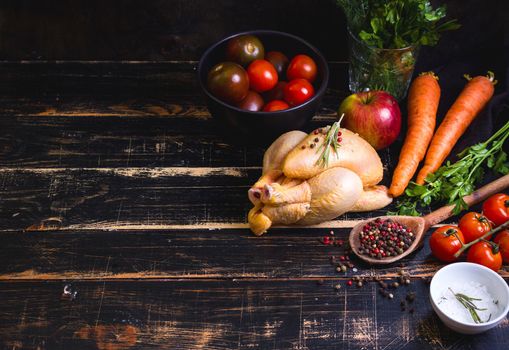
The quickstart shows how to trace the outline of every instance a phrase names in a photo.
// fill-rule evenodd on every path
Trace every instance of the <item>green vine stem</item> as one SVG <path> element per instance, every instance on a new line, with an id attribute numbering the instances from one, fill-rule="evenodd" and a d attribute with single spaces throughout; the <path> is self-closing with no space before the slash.
<path id="1" fill-rule="evenodd" d="M 492 235 L 494 235 L 505 229 L 509 228 L 509 221 L 508 221 L 503 224 L 491 230 L 475 240 L 467 244 L 463 244 L 462 246 L 454 255 L 455 258 L 458 258 L 462 253 L 475 244 L 484 240 L 488 237 Z"/>

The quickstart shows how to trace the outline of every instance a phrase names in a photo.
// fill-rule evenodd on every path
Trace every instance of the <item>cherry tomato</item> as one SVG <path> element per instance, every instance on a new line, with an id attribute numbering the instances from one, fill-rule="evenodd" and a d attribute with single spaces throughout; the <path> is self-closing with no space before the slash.
<path id="1" fill-rule="evenodd" d="M 290 106 L 294 106 L 299 105 L 305 102 L 311 98 L 315 94 L 314 89 L 312 85 L 308 81 L 304 79 L 296 79 L 289 82 L 286 86 L 284 90 L 284 99 Z"/>
<path id="2" fill-rule="evenodd" d="M 451 262 L 457 259 L 454 255 L 463 245 L 464 241 L 463 233 L 461 231 L 458 227 L 450 225 L 446 225 L 441 227 L 434 231 L 430 238 L 429 244 L 432 252 L 435 257 L 442 261 L 447 262 Z"/>
<path id="3" fill-rule="evenodd" d="M 254 111 L 261 111 L 264 105 L 264 101 L 261 95 L 255 92 L 250 90 L 246 96 L 237 106 L 238 107 L 245 110 Z"/>
<path id="4" fill-rule="evenodd" d="M 251 89 L 257 92 L 263 92 L 268 91 L 275 87 L 277 83 L 278 79 L 277 71 L 272 64 L 265 60 L 255 60 L 248 66 L 247 71 L 249 77 L 250 85 Z"/>
<path id="5" fill-rule="evenodd" d="M 317 68 L 316 64 L 312 58 L 306 55 L 301 54 L 294 57 L 290 62 L 288 66 L 287 72 L 287 76 L 288 80 L 299 79 L 305 79 L 312 83 L 315 79 L 317 74 Z"/>
<path id="6" fill-rule="evenodd" d="M 509 230 L 503 230 L 495 237 L 494 242 L 498 244 L 499 246 L 500 252 L 505 263 L 509 263 Z"/>
<path id="7" fill-rule="evenodd" d="M 284 81 L 278 81 L 278 82 L 274 88 L 264 93 L 263 95 L 266 101 L 279 100 L 283 100 L 284 98 L 284 90 L 286 86 L 288 83 Z"/>
<path id="8" fill-rule="evenodd" d="M 231 62 L 224 62 L 216 65 L 208 72 L 207 81 L 207 86 L 211 93 L 218 98 L 228 103 L 236 104 L 245 98 L 248 92 L 249 86 L 249 79 L 245 70 L 238 64 Z"/>
<path id="9" fill-rule="evenodd" d="M 288 109 L 289 107 L 289 105 L 285 102 L 281 100 L 274 100 L 268 103 L 267 103 L 263 109 L 263 111 L 268 112 L 283 110 Z"/>
<path id="10" fill-rule="evenodd" d="M 492 196 L 486 200 L 483 204 L 483 214 L 497 226 L 502 224 L 509 220 L 509 195 L 501 193 Z"/>
<path id="11" fill-rule="evenodd" d="M 242 35 L 236 37 L 229 40 L 226 47 L 226 56 L 227 60 L 232 61 L 239 64 L 243 66 L 247 66 L 253 61 L 257 59 L 264 59 L 264 47 L 262 43 L 256 36 L 250 35 Z"/>
<path id="12" fill-rule="evenodd" d="M 482 241 L 477 243 L 470 247 L 467 256 L 467 261 L 470 262 L 479 264 L 489 268 L 496 272 L 501 268 L 502 264 L 502 256 L 497 245 L 494 246 L 487 242 Z"/>
<path id="13" fill-rule="evenodd" d="M 482 236 L 491 230 L 492 226 L 488 219 L 484 215 L 474 212 L 469 212 L 463 216 L 460 220 L 458 224 L 459 228 L 463 234 L 465 239 L 465 243 L 468 243 Z M 488 237 L 484 237 L 488 240 L 492 237 L 490 236 Z"/>
<path id="14" fill-rule="evenodd" d="M 278 74 L 279 78 L 283 77 L 287 68 L 289 61 L 287 57 L 282 53 L 278 51 L 273 51 L 266 53 L 265 58 L 265 60 L 266 60 L 272 64 L 275 68 Z"/>

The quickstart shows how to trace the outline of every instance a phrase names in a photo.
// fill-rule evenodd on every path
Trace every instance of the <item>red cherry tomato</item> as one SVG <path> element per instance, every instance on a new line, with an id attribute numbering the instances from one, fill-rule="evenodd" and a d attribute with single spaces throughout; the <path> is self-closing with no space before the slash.
<path id="1" fill-rule="evenodd" d="M 483 214 L 497 226 L 502 224 L 509 220 L 509 195 L 501 193 L 492 196 L 486 200 L 483 204 Z"/>
<path id="2" fill-rule="evenodd" d="M 500 252 L 505 263 L 509 263 L 509 230 L 503 230 L 495 237 L 494 242 L 498 244 L 499 246 Z"/>
<path id="3" fill-rule="evenodd" d="M 275 87 L 278 81 L 278 77 L 277 72 L 273 65 L 269 62 L 265 60 L 255 60 L 248 66 L 247 71 L 249 78 L 250 86 L 251 90 L 261 93 L 270 90 Z"/>
<path id="4" fill-rule="evenodd" d="M 274 100 L 268 103 L 267 103 L 263 109 L 263 111 L 268 112 L 283 110 L 288 109 L 289 107 L 289 105 L 285 102 L 281 100 Z"/>
<path id="5" fill-rule="evenodd" d="M 454 255 L 462 246 L 464 242 L 464 238 L 462 232 L 458 227 L 450 225 L 446 225 L 441 227 L 434 231 L 430 238 L 429 244 L 432 252 L 435 257 L 442 261 L 447 262 L 451 262 L 457 259 Z"/>
<path id="6" fill-rule="evenodd" d="M 315 94 L 314 89 L 312 85 L 308 81 L 304 79 L 296 79 L 289 82 L 286 86 L 284 90 L 284 99 L 290 106 L 294 106 L 299 105 L 305 102 L 311 98 Z"/>
<path id="7" fill-rule="evenodd" d="M 306 55 L 301 54 L 294 57 L 290 62 L 288 66 L 287 73 L 287 80 L 300 79 L 305 79 L 312 83 L 315 79 L 317 74 L 317 68 L 316 64 L 312 58 Z"/>
<path id="8" fill-rule="evenodd" d="M 465 239 L 465 243 L 468 243 L 482 236 L 491 230 L 492 226 L 488 219 L 484 215 L 474 212 L 469 212 L 463 216 L 460 220 L 458 224 L 459 228 L 463 234 Z M 492 237 L 490 236 L 484 238 L 488 240 Z"/>
<path id="9" fill-rule="evenodd" d="M 502 256 L 499 250 L 498 246 L 494 246 L 487 242 L 482 241 L 477 243 L 470 247 L 467 256 L 467 261 L 470 262 L 479 264 L 489 268 L 496 272 L 501 268 L 502 264 Z"/>

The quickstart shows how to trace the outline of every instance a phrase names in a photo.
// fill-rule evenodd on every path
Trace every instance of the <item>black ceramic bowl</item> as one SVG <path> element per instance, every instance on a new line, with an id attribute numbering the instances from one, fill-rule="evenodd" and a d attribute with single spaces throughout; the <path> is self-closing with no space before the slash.
<path id="1" fill-rule="evenodd" d="M 238 141 L 261 143 L 267 143 L 286 131 L 304 128 L 316 112 L 327 87 L 329 72 L 326 60 L 318 50 L 303 39 L 287 33 L 267 30 L 256 30 L 236 34 L 225 38 L 210 47 L 203 55 L 198 66 L 198 71 L 200 86 L 204 93 L 210 114 L 221 123 L 221 129 L 228 136 Z M 261 40 L 265 48 L 265 52 L 274 51 L 281 51 L 291 60 L 296 54 L 305 54 L 313 58 L 317 65 L 317 78 L 313 84 L 315 88 L 315 94 L 311 99 L 300 105 L 285 110 L 272 112 L 254 112 L 241 109 L 226 103 L 213 96 L 207 89 L 207 74 L 214 65 L 225 60 L 225 48 L 228 41 L 232 38 L 245 34 L 255 35 Z"/>

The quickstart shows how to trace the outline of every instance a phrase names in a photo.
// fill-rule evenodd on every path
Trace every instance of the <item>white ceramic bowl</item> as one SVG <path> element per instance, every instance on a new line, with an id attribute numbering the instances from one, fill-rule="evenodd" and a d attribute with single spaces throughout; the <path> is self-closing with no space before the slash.
<path id="1" fill-rule="evenodd" d="M 453 330 L 465 334 L 475 334 L 484 332 L 498 325 L 506 316 L 509 310 L 509 287 L 502 277 L 493 271 L 481 265 L 465 262 L 460 262 L 447 265 L 435 273 L 430 285 L 430 298 L 432 306 L 435 311 L 444 324 Z M 489 322 L 477 324 L 463 322 L 452 318 L 445 314 L 437 304 L 446 288 L 452 284 L 463 283 L 468 284 L 471 280 L 486 286 L 493 298 L 499 301 L 499 313 L 492 316 Z"/>

